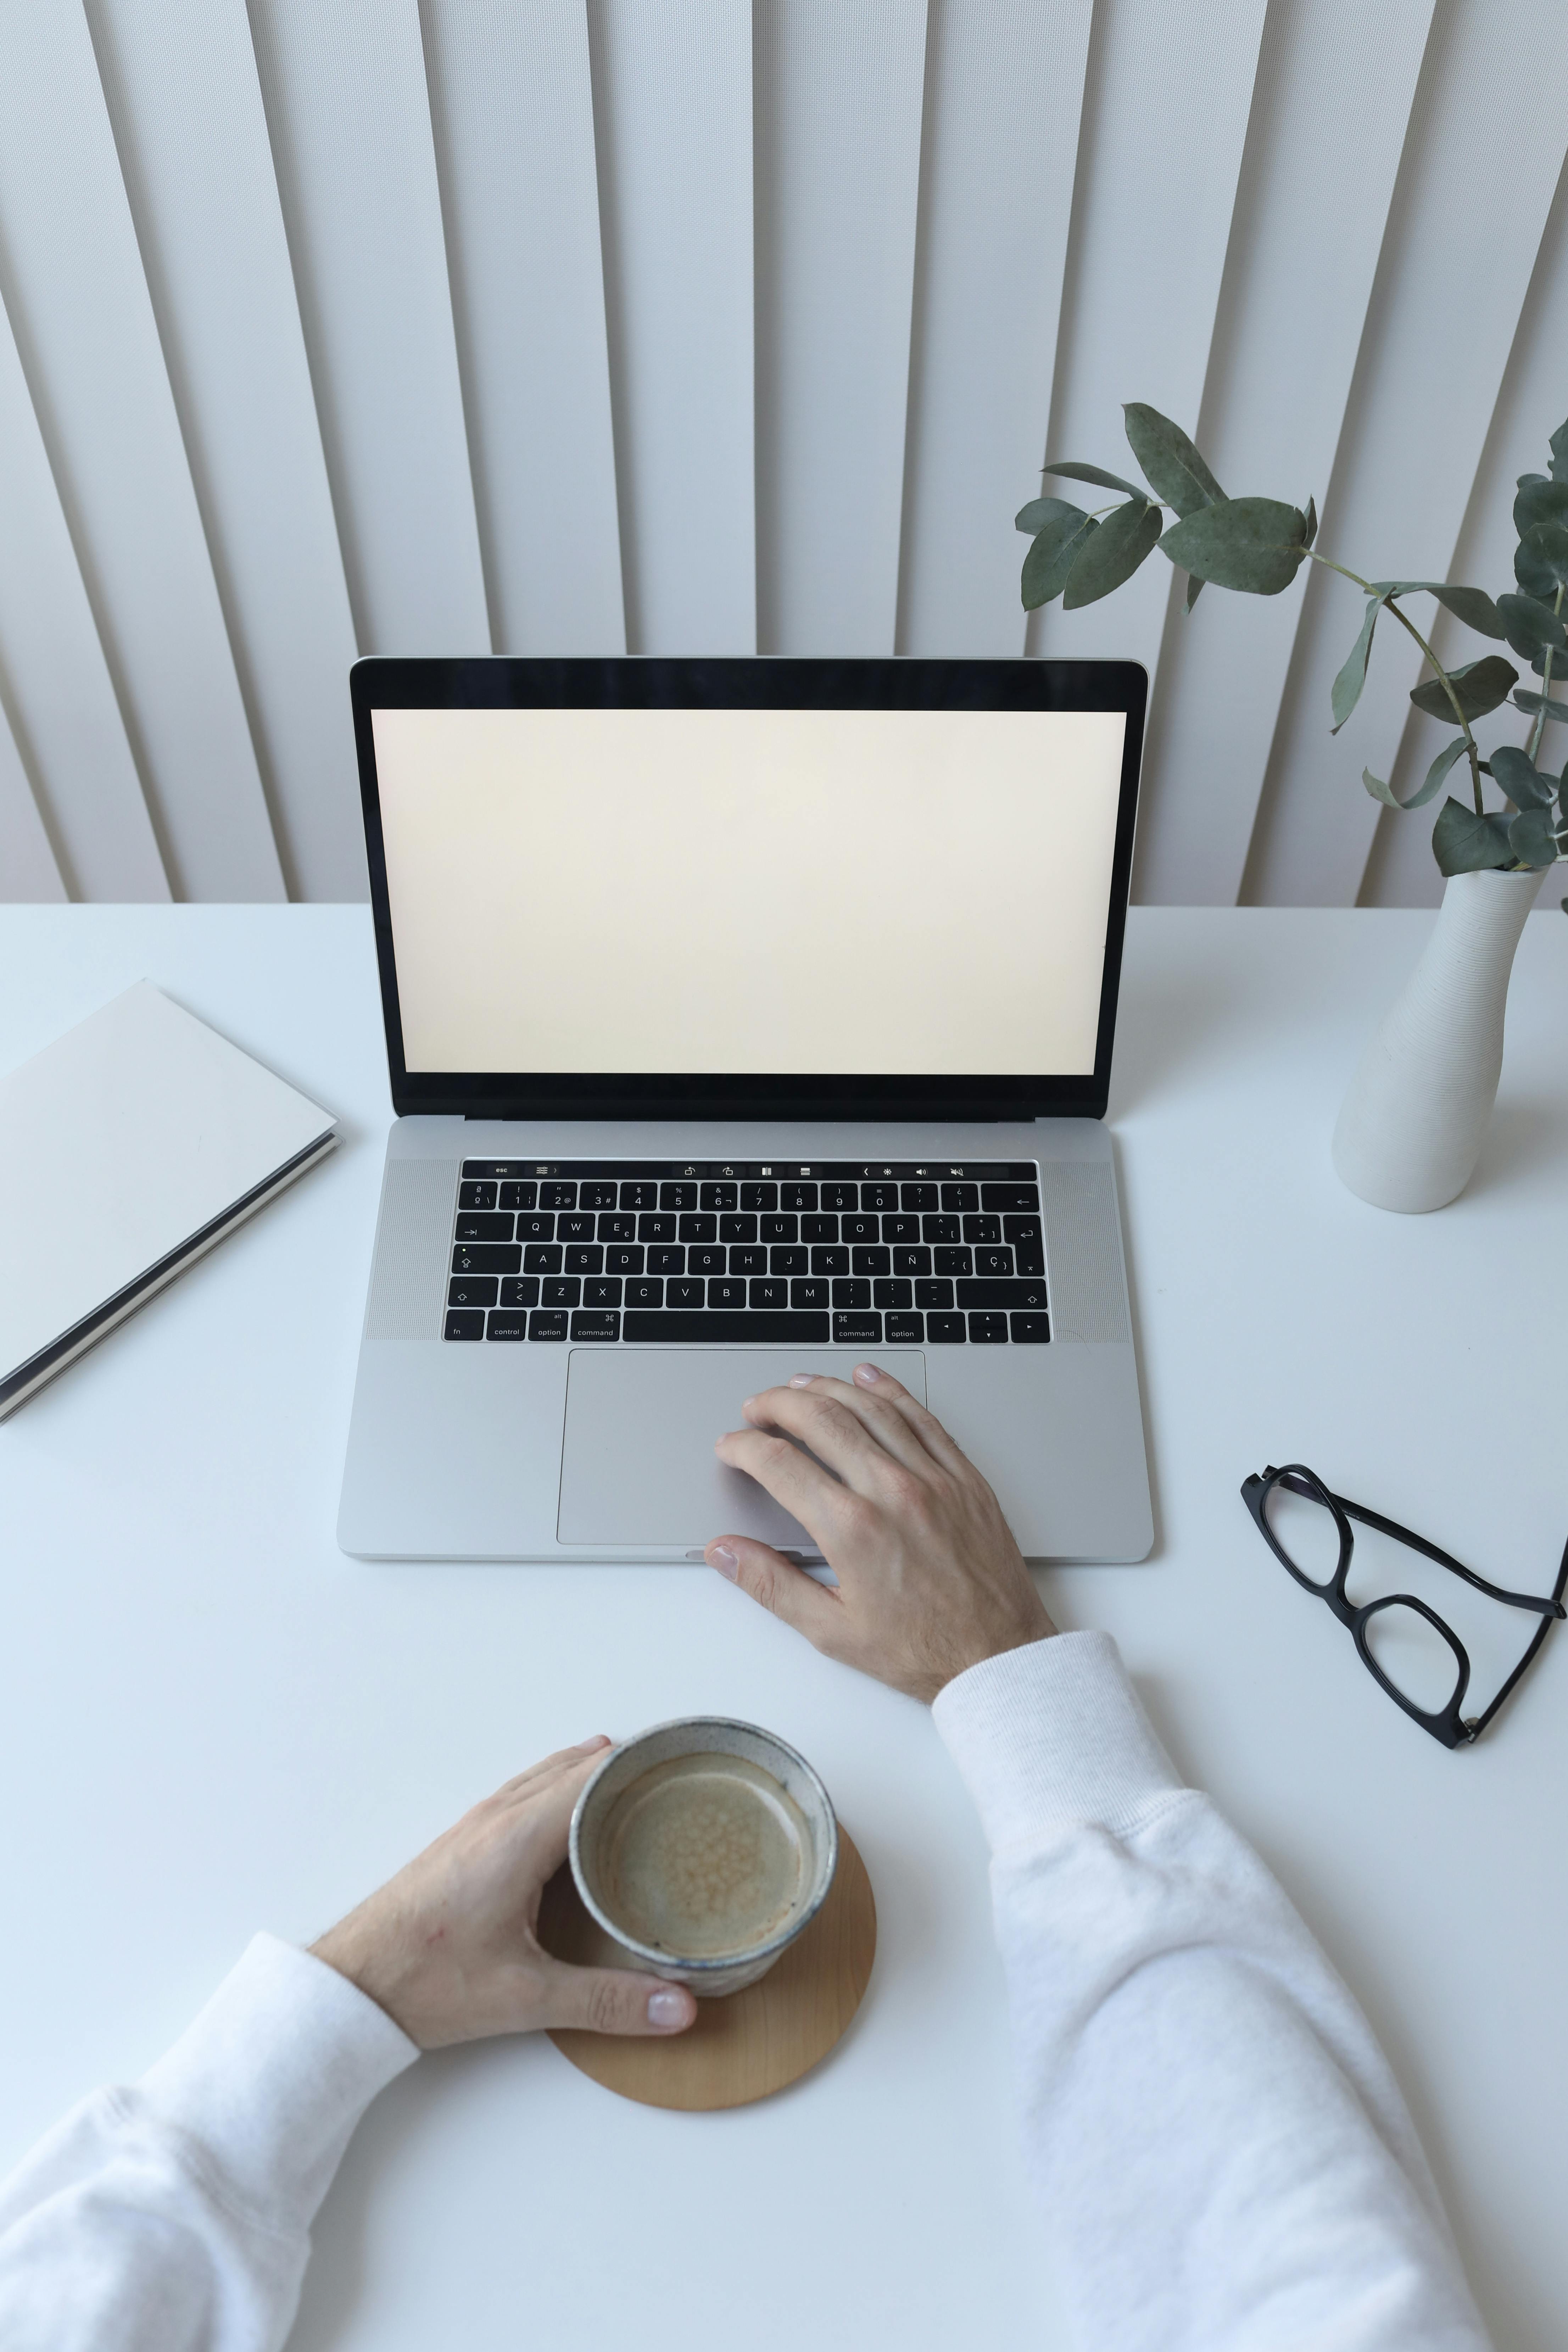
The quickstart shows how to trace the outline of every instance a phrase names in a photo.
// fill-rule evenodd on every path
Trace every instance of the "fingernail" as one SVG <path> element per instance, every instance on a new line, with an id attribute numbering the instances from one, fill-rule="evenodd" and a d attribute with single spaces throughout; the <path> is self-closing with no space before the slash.
<path id="1" fill-rule="evenodd" d="M 748 1413 L 757 1400 L 753 1396 L 749 1396 L 742 1401 L 742 1413 Z"/>
<path id="2" fill-rule="evenodd" d="M 734 1580 L 738 1572 L 738 1556 L 733 1550 L 720 1543 L 715 1543 L 710 1547 L 707 1556 L 710 1563 L 726 1578 Z"/>
<path id="3" fill-rule="evenodd" d="M 816 1376 L 802 1373 L 791 1377 L 788 1384 L 792 1387 L 802 1387 L 811 1384 Z"/>
<path id="4" fill-rule="evenodd" d="M 853 1375 L 855 1381 L 863 1384 L 873 1384 L 879 1381 L 883 1376 L 879 1369 L 869 1363 L 864 1363 L 856 1367 Z"/>
<path id="5" fill-rule="evenodd" d="M 647 2021 L 655 2028 L 666 2029 L 684 2025 L 688 2018 L 687 1995 L 676 1990 L 665 1990 L 651 1993 L 647 2003 Z"/>

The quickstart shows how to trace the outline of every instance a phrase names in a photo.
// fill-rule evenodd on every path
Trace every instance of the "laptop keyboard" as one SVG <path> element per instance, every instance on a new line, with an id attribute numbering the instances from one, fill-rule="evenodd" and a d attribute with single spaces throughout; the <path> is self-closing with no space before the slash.
<path id="1" fill-rule="evenodd" d="M 847 1345 L 1039 1345 L 1050 1340 L 1038 1173 L 1037 1163 L 915 1164 L 468 1160 L 462 1162 L 443 1333 L 447 1341 Z"/>

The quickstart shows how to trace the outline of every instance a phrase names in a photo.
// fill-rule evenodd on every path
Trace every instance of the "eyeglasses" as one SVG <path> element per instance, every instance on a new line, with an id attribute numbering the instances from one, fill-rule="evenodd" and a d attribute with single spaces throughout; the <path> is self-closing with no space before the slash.
<path id="1" fill-rule="evenodd" d="M 1474 1741 L 1493 1719 L 1537 1654 L 1552 1622 L 1567 1615 L 1562 1598 L 1568 1580 L 1568 1546 L 1550 1598 L 1502 1591 L 1414 1532 L 1329 1491 L 1311 1470 L 1298 1463 L 1247 1477 L 1241 1495 L 1268 1547 L 1296 1580 L 1325 1601 L 1340 1622 L 1350 1629 L 1363 1661 L 1379 1685 L 1408 1715 L 1449 1749 Z M 1460 1712 L 1470 1679 L 1470 1659 L 1457 1634 L 1435 1611 L 1411 1593 L 1389 1593 L 1358 1607 L 1347 1598 L 1346 1584 L 1354 1545 L 1352 1518 L 1410 1548 L 1502 1604 L 1538 1614 L 1539 1623 L 1521 1659 L 1481 1715 L 1464 1718 Z M 1368 1629 L 1389 1612 L 1411 1612 L 1441 1637 L 1454 1659 L 1457 1677 L 1446 1704 L 1435 1709 L 1421 1706 L 1382 1665 L 1369 1644 Z M 1414 1632 L 1407 1620 L 1388 1619 L 1379 1633 L 1397 1624 Z M 1337 1563 L 1329 1569 L 1337 1538 Z"/>

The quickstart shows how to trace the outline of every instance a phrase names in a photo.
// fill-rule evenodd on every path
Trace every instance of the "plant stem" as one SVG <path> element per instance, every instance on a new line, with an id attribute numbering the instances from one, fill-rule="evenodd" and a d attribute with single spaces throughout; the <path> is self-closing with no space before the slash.
<path id="1" fill-rule="evenodd" d="M 1485 814 L 1480 779 L 1479 749 L 1462 709 L 1455 686 L 1430 646 L 1390 594 L 1382 599 L 1384 605 L 1414 638 L 1442 685 L 1465 739 L 1471 772 L 1475 813 L 1479 817 Z M 1305 551 L 1312 560 L 1351 580 L 1369 594 L 1374 593 L 1373 585 L 1337 562 L 1311 549 Z"/>
<path id="2" fill-rule="evenodd" d="M 1553 648 L 1548 646 L 1545 653 L 1542 688 L 1542 707 L 1538 714 L 1527 743 L 1527 755 L 1534 763 L 1541 746 L 1547 719 L 1546 701 L 1550 698 Z M 1559 585 L 1552 610 L 1560 616 L 1563 609 L 1564 588 Z"/>

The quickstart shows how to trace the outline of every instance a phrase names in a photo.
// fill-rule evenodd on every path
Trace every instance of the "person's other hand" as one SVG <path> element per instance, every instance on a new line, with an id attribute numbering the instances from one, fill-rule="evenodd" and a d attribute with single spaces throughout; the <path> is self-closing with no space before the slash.
<path id="1" fill-rule="evenodd" d="M 715 1448 L 723 1462 L 752 1475 L 809 1531 L 839 1580 L 835 1593 L 764 1543 L 736 1535 L 719 1536 L 705 1548 L 707 1560 L 827 1654 L 927 1702 L 970 1664 L 1056 1632 L 989 1486 L 937 1420 L 889 1374 L 865 1363 L 855 1368 L 854 1383 L 805 1374 L 743 1402 L 747 1429 L 721 1435 Z"/>
<path id="2" fill-rule="evenodd" d="M 578 1794 L 610 1741 L 600 1737 L 544 1759 L 488 1797 L 310 1948 L 380 2005 L 414 2042 L 426 2050 L 490 2035 L 572 2027 L 630 2035 L 671 2034 L 689 2027 L 696 2015 L 696 1999 L 688 1990 L 647 1974 L 570 1966 L 544 1952 L 536 1933 L 542 1889 L 565 1858 L 571 1815 Z"/>

